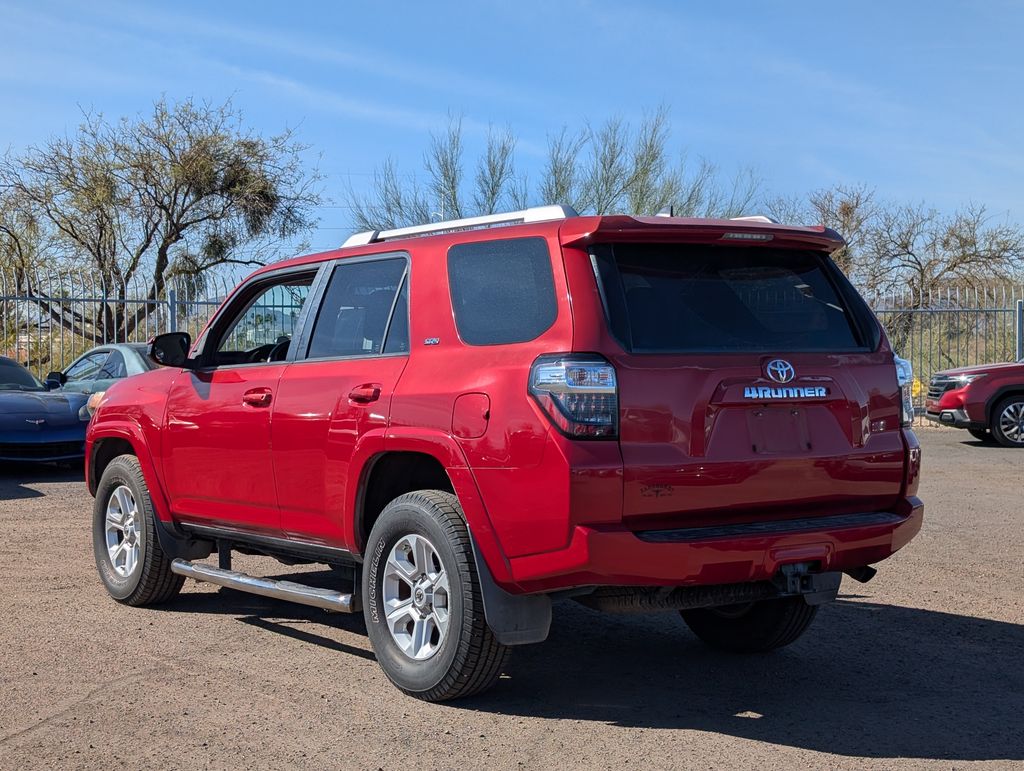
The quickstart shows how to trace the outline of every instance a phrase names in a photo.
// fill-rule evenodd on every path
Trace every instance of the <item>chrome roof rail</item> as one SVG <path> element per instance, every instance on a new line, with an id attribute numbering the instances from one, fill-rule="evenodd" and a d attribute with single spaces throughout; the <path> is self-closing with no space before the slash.
<path id="1" fill-rule="evenodd" d="M 366 245 L 389 240 L 462 230 L 482 229 L 494 226 L 537 222 L 569 218 L 579 216 L 575 210 L 566 205 L 546 205 L 518 211 L 452 220 L 381 231 L 367 231 L 354 234 L 347 239 L 342 246 L 347 247 Z"/>
<path id="2" fill-rule="evenodd" d="M 746 221 L 763 223 L 768 224 L 780 224 L 779 221 L 765 215 L 751 215 L 747 216 L 743 216 L 728 218 L 732 221 Z"/>

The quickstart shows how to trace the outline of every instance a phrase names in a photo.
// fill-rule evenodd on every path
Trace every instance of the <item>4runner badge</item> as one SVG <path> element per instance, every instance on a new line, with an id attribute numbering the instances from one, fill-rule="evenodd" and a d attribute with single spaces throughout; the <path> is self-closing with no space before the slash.
<path id="1" fill-rule="evenodd" d="M 759 386 L 746 386 L 742 397 L 746 399 L 756 399 L 760 400 L 773 399 L 819 398 L 828 396 L 828 389 L 820 386 L 804 387 L 781 387 Z"/>
<path id="2" fill-rule="evenodd" d="M 744 398 L 761 400 L 772 399 L 819 398 L 828 396 L 828 389 L 820 386 L 802 387 L 792 387 L 749 386 L 744 388 Z M 768 362 L 764 370 L 770 379 L 780 384 L 788 383 L 795 378 L 795 369 L 787 360 L 775 359 Z"/>

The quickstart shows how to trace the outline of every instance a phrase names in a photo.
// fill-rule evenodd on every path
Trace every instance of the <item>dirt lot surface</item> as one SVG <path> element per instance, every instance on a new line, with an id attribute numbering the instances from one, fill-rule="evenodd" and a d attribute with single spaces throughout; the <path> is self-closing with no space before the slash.
<path id="1" fill-rule="evenodd" d="M 794 646 L 769 656 L 740 658 L 707 651 L 674 616 L 606 617 L 570 602 L 558 605 L 551 637 L 546 644 L 516 650 L 498 687 L 484 696 L 450 705 L 427 705 L 402 696 L 390 686 L 373 659 L 361 617 L 340 616 L 189 582 L 178 599 L 158 610 L 129 609 L 108 599 L 95 574 L 89 531 L 91 500 L 77 474 L 45 469 L 0 470 L 0 768 L 239 768 L 246 767 L 465 768 L 663 767 L 840 768 L 1020 766 L 1024 760 L 1024 513 L 1020 492 L 1024 453 L 977 444 L 963 432 L 923 428 L 926 522 L 922 534 L 865 586 L 846 580 L 840 601 L 823 609 L 811 630 Z M 244 558 L 235 567 L 268 576 L 295 573 L 271 560 Z"/>

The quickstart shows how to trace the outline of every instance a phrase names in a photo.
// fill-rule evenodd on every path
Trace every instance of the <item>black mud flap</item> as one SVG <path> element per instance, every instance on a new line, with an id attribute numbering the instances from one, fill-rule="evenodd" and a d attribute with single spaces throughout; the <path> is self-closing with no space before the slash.
<path id="1" fill-rule="evenodd" d="M 154 515 L 153 519 L 159 543 L 162 550 L 170 559 L 181 558 L 191 561 L 204 559 L 210 556 L 214 548 L 214 541 L 193 538 L 178 531 L 173 524 L 167 524 Z"/>
<path id="2" fill-rule="evenodd" d="M 795 563 L 782 566 L 779 573 L 773 581 L 782 596 L 802 596 L 808 605 L 819 605 L 834 601 L 840 588 L 842 576 L 842 572 L 812 572 L 813 563 Z"/>
<path id="3" fill-rule="evenodd" d="M 499 643 L 508 646 L 522 645 L 543 642 L 548 636 L 552 614 L 552 604 L 549 595 L 514 595 L 506 592 L 497 585 L 471 534 L 473 550 L 483 601 L 486 622 Z"/>

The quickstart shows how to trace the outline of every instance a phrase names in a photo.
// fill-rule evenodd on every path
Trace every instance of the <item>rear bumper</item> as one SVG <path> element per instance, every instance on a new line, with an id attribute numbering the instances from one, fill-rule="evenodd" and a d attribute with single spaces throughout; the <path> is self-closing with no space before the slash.
<path id="1" fill-rule="evenodd" d="M 745 534 L 739 525 L 731 528 L 690 528 L 674 531 L 648 531 L 644 533 L 576 526 L 567 549 L 510 559 L 512 579 L 521 591 L 536 592 L 595 585 L 684 585 L 725 584 L 771 580 L 785 563 L 819 563 L 821 572 L 840 571 L 876 563 L 896 552 L 919 532 L 923 519 L 923 503 L 914 496 L 901 501 L 894 511 L 794 520 L 790 529 L 777 522 L 753 524 Z"/>

